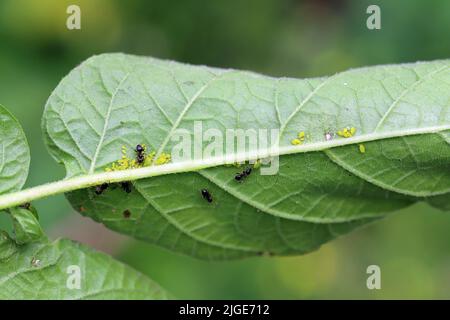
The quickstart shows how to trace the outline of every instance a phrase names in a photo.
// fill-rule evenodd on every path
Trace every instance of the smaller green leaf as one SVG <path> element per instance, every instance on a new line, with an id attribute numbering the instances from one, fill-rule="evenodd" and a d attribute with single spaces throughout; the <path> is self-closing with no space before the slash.
<path id="1" fill-rule="evenodd" d="M 44 237 L 44 233 L 38 221 L 37 214 L 35 211 L 28 209 L 19 207 L 15 208 L 11 208 L 10 213 L 11 217 L 12 217 L 16 243 L 20 245 L 36 241 Z"/>
<path id="2" fill-rule="evenodd" d="M 0 262 L 7 259 L 15 253 L 16 253 L 17 249 L 16 243 L 10 237 L 6 231 L 0 231 Z"/>
<path id="3" fill-rule="evenodd" d="M 0 104 L 0 194 L 3 194 L 16 191 L 21 189 L 25 182 L 28 174 L 30 159 L 30 154 L 28 144 L 24 133 L 19 123 L 9 111 Z"/>
<path id="4" fill-rule="evenodd" d="M 42 241 L 31 243 L 16 248 L 16 252 L 0 262 L 0 299 L 128 299 L 168 299 L 168 294 L 160 286 L 140 273 L 106 255 L 69 240 L 57 240 L 53 242 Z M 0 241 L 0 250 L 2 245 L 5 242 Z"/>

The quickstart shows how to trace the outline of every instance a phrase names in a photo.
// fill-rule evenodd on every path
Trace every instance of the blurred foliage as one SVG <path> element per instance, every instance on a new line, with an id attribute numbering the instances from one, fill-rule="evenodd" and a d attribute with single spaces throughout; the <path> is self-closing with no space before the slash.
<path id="1" fill-rule="evenodd" d="M 307 77 L 331 74 L 345 69 L 368 65 L 449 58 L 450 1 L 443 0 L 430 2 L 418 0 L 377 1 L 287 0 L 212 1 L 204 0 L 179 1 L 109 0 L 3 0 L 0 4 L 0 101 L 16 115 L 23 125 L 31 146 L 32 160 L 28 187 L 64 177 L 64 170 L 53 161 L 46 151 L 41 138 L 40 119 L 46 99 L 62 77 L 85 58 L 97 53 L 119 51 L 212 66 L 247 69 L 277 76 Z M 262 258 L 231 262 L 211 263 L 176 255 L 143 243 L 131 242 L 121 254 L 119 258 L 147 274 L 180 298 L 355 298 L 450 298 L 450 245 L 450 215 L 419 205 L 392 216 L 324 246 L 321 250 L 305 256 L 281 258 Z M 75 214 L 62 195 L 36 202 L 45 229 Z M 380 4 L 383 29 L 374 32 L 366 28 L 366 7 L 371 4 Z M 369 291 L 366 287 L 366 267 L 375 263 L 382 268 L 382 290 Z M 66 9 L 69 4 L 78 4 L 81 8 L 82 29 L 69 31 L 65 27 Z"/>

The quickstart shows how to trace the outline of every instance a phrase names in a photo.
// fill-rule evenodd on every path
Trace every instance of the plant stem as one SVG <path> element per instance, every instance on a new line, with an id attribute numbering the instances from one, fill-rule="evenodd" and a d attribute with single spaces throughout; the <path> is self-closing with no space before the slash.
<path id="1" fill-rule="evenodd" d="M 202 166 L 187 168 L 185 164 L 179 163 L 171 164 L 119 171 L 98 173 L 80 176 L 53 182 L 11 193 L 0 196 L 0 210 L 16 206 L 42 198 L 58 194 L 100 185 L 105 182 L 110 183 L 114 183 L 124 181 L 131 181 L 149 177 L 179 172 L 199 170 L 203 168 Z"/>

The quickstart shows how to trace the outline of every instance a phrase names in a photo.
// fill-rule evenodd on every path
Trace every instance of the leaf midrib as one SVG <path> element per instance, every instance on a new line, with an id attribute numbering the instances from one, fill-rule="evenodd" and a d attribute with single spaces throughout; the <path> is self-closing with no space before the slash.
<path id="1" fill-rule="evenodd" d="M 231 159 L 226 156 L 174 163 L 170 163 L 158 166 L 152 166 L 134 169 L 119 171 L 95 173 L 81 176 L 73 177 L 47 184 L 4 195 L 0 195 L 0 210 L 49 196 L 61 193 L 68 192 L 93 186 L 106 182 L 112 183 L 117 182 L 135 180 L 166 174 L 188 172 L 239 162 L 250 161 L 272 156 L 279 156 L 314 151 L 319 151 L 331 148 L 336 147 L 390 138 L 419 134 L 438 133 L 442 131 L 450 130 L 450 124 L 445 126 L 436 126 L 410 130 L 406 131 L 397 131 L 385 132 L 374 134 L 361 135 L 345 139 L 337 139 L 329 141 L 324 141 L 297 146 L 287 146 L 276 149 L 271 149 L 257 150 L 249 152 L 236 153 Z"/>

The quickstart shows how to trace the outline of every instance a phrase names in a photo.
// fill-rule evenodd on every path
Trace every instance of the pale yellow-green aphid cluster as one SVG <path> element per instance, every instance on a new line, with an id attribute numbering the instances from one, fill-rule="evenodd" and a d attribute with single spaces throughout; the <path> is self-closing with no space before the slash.
<path id="1" fill-rule="evenodd" d="M 344 138 L 348 138 L 353 137 L 356 133 L 357 129 L 354 127 L 345 127 L 344 129 L 338 130 L 336 134 L 339 136 Z M 302 145 L 305 141 L 305 139 L 309 136 L 307 135 L 306 135 L 304 131 L 302 131 L 298 133 L 297 137 L 291 140 L 291 144 L 294 145 Z M 334 133 L 330 132 L 326 132 L 328 133 L 325 133 L 325 140 L 329 141 L 333 139 L 333 137 Z M 359 144 L 358 149 L 361 154 L 363 154 L 366 152 L 366 148 L 363 144 Z"/>
<path id="2" fill-rule="evenodd" d="M 117 171 L 146 167 L 152 165 L 156 153 L 154 151 L 147 153 L 147 148 L 145 144 L 141 144 L 144 150 L 145 158 L 144 162 L 138 163 L 135 156 L 130 158 L 128 155 L 128 151 L 126 146 L 122 146 L 122 157 L 111 165 L 111 166 L 104 169 L 108 172 Z M 160 165 L 168 163 L 171 159 L 171 155 L 167 153 L 162 153 L 158 157 L 155 162 L 156 165 Z"/>
<path id="3" fill-rule="evenodd" d="M 299 132 L 297 138 L 296 138 L 292 140 L 291 139 L 291 144 L 294 145 L 299 145 L 303 144 L 304 141 L 306 136 L 304 131 L 300 131 L 302 132 Z"/>
<path id="4" fill-rule="evenodd" d="M 171 159 L 171 155 L 168 153 L 164 153 L 164 152 L 159 155 L 159 156 L 156 160 L 156 165 L 160 165 L 168 163 Z"/>
<path id="5" fill-rule="evenodd" d="M 356 132 L 357 131 L 355 127 L 347 127 L 337 131 L 337 135 L 344 138 L 349 138 L 354 136 Z M 307 136 L 304 131 L 300 131 L 302 132 L 299 132 L 297 137 L 291 140 L 291 144 L 294 145 L 300 145 L 304 143 Z M 325 139 L 328 141 L 332 139 L 333 138 L 333 134 L 329 132 L 328 131 L 325 135 Z"/>
<path id="6" fill-rule="evenodd" d="M 356 128 L 355 127 L 347 128 L 349 127 L 341 129 L 337 132 L 338 136 L 342 137 L 347 138 L 353 137 L 356 132 Z"/>

